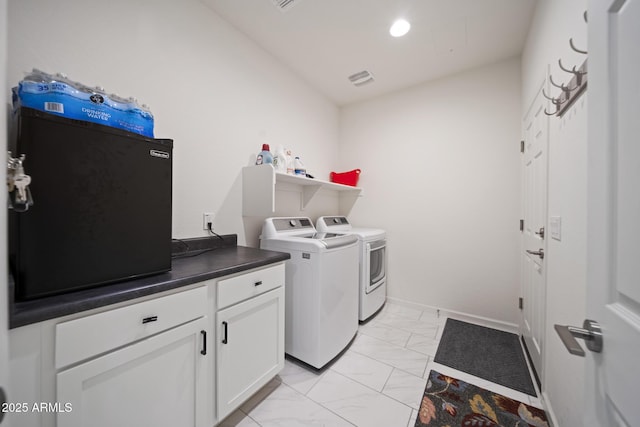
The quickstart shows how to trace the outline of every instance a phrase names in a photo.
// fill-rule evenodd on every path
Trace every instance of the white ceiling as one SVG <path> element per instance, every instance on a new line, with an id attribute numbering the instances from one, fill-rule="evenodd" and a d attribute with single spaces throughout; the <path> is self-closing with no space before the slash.
<path id="1" fill-rule="evenodd" d="M 284 10 L 275 5 L 289 0 L 201 0 L 209 7 L 281 61 L 338 105 L 343 105 L 371 98 L 464 70 L 495 62 L 517 55 L 522 51 L 533 13 L 536 0 L 293 0 Z M 411 31 L 404 37 L 392 38 L 387 31 L 392 22 L 401 16 L 411 22 Z M 364 69 L 373 74 L 376 81 L 356 88 L 347 77 Z"/>

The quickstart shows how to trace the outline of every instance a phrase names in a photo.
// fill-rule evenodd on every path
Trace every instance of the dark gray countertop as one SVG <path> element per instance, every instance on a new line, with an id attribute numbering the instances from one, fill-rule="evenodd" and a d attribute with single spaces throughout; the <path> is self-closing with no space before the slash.
<path id="1" fill-rule="evenodd" d="M 210 248 L 207 252 L 194 251 L 193 256 L 172 259 L 172 271 L 151 276 L 70 293 L 21 302 L 14 302 L 11 297 L 9 323 L 10 329 L 42 321 L 104 306 L 121 302 L 169 290 L 214 278 L 220 277 L 287 260 L 291 254 L 239 246 Z M 13 288 L 12 278 L 8 287 Z"/>

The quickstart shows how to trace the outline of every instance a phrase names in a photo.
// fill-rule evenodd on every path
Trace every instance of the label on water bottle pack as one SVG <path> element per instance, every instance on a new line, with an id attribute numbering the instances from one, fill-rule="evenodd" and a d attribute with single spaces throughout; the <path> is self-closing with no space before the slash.
<path id="1" fill-rule="evenodd" d="M 46 102 L 45 101 L 44 106 L 45 111 L 52 112 L 61 113 L 59 114 L 64 114 L 64 106 L 62 103 L 50 102 Z"/>

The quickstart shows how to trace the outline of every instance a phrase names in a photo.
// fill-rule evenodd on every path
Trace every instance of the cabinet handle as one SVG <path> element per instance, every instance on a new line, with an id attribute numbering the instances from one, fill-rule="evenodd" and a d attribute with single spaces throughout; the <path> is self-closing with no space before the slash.
<path id="1" fill-rule="evenodd" d="M 225 321 L 222 322 L 223 327 L 223 331 L 224 337 L 222 340 L 223 345 L 228 343 L 228 323 Z"/>
<path id="2" fill-rule="evenodd" d="M 144 324 L 157 321 L 158 319 L 158 317 L 156 316 L 151 316 L 149 317 L 143 318 L 142 323 L 143 324 Z"/>
<path id="3" fill-rule="evenodd" d="M 203 349 L 201 350 L 201 354 L 204 355 L 208 354 L 207 353 L 207 342 L 206 340 L 207 334 L 205 330 L 201 330 L 201 334 L 203 339 Z"/>
<path id="4" fill-rule="evenodd" d="M 258 286 L 262 285 L 263 282 L 262 281 L 258 281 L 254 283 L 254 286 Z"/>

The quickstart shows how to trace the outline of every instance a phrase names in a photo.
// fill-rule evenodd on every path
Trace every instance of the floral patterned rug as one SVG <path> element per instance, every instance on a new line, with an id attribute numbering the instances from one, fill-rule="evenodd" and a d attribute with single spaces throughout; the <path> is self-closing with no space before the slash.
<path id="1" fill-rule="evenodd" d="M 438 427 L 524 427 L 528 426 L 539 427 L 549 427 L 545 412 L 542 410 L 462 381 L 431 370 L 416 422 L 415 427 L 431 426 Z"/>

